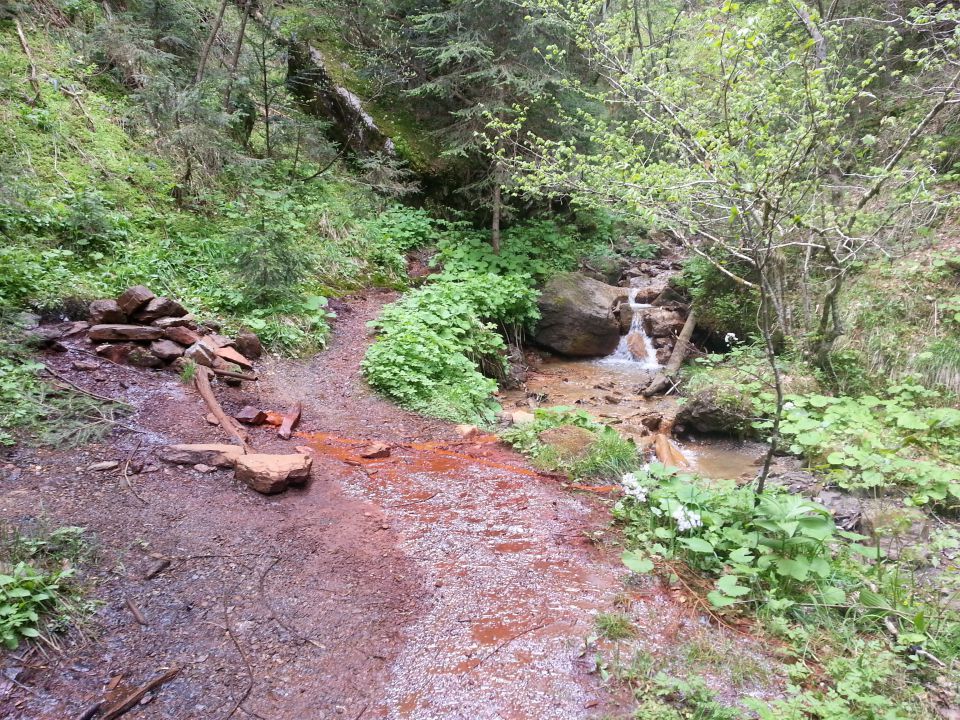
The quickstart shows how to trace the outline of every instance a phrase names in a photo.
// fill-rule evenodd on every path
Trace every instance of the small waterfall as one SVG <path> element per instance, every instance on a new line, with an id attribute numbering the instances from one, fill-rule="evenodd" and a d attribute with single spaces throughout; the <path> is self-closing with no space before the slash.
<path id="1" fill-rule="evenodd" d="M 657 361 L 656 350 L 653 345 L 652 339 L 647 336 L 643 324 L 643 310 L 653 306 L 636 302 L 637 289 L 631 289 L 628 297 L 632 315 L 631 327 L 626 335 L 622 336 L 616 349 L 612 354 L 598 361 L 603 364 L 628 365 L 636 369 L 655 370 L 664 367 Z"/>

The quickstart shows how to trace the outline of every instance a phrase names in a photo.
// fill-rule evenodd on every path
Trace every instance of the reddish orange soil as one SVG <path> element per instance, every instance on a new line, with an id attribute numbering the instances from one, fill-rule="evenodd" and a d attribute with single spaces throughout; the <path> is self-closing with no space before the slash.
<path id="1" fill-rule="evenodd" d="M 257 387 L 216 389 L 228 412 L 251 402 L 276 411 L 304 401 L 301 435 L 286 443 L 270 427 L 253 430 L 257 450 L 287 452 L 306 444 L 316 456 L 310 485 L 268 498 L 238 485 L 227 470 L 206 474 L 156 461 L 156 448 L 176 442 L 227 441 L 218 428 L 207 425 L 202 400 L 171 374 L 105 365 L 93 372 L 73 372 L 74 351 L 42 359 L 84 387 L 128 401 L 138 409 L 108 441 L 74 450 L 11 449 L 0 464 L 0 519 L 16 524 L 81 525 L 99 545 L 99 567 L 86 578 L 102 607 L 80 635 L 64 639 L 59 653 L 37 646 L 6 656 L 0 681 L 0 717 L 69 719 L 106 695 L 115 699 L 174 665 L 183 671 L 127 716 L 141 718 L 363 718 L 571 720 L 598 716 L 611 706 L 582 652 L 595 613 L 631 599 L 640 632 L 654 646 L 695 620 L 656 590 L 624 595 L 617 555 L 588 542 L 588 534 L 604 531 L 608 515 L 594 495 L 574 494 L 486 436 L 468 444 L 458 440 L 450 425 L 401 411 L 372 393 L 361 381 L 359 362 L 370 339 L 365 325 L 392 296 L 368 293 L 340 306 L 330 349 L 308 362 L 263 360 Z M 141 501 L 123 485 L 121 474 L 84 471 L 99 460 L 125 460 L 132 455 L 132 466 L 158 469 L 131 475 Z M 372 440 L 393 445 L 390 458 L 363 461 L 357 447 Z M 168 569 L 148 581 L 145 573 L 160 557 L 173 560 Z M 136 604 L 148 624 L 137 624 L 126 601 Z"/>

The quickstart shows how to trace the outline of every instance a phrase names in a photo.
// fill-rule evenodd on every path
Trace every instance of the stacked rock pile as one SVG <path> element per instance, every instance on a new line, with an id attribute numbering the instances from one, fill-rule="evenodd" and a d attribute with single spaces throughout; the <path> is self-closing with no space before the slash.
<path id="1" fill-rule="evenodd" d="M 157 297 L 148 287 L 137 285 L 126 290 L 116 299 L 93 300 L 89 308 L 91 326 L 87 335 L 96 346 L 96 354 L 115 363 L 125 363 L 139 367 L 157 368 L 172 365 L 178 369 L 186 359 L 223 372 L 238 372 L 252 369 L 254 359 L 260 357 L 262 349 L 258 336 L 250 332 L 241 332 L 233 339 L 217 334 L 216 328 L 199 323 L 178 301 L 165 297 Z"/>

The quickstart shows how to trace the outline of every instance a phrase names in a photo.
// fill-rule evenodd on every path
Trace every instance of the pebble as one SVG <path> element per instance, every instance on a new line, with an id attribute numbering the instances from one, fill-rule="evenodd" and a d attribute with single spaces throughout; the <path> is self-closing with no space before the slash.
<path id="1" fill-rule="evenodd" d="M 95 471 L 102 472 L 118 468 L 120 464 L 118 461 L 101 461 L 103 462 L 98 462 L 88 465 L 86 469 L 89 471 Z"/>
<path id="2" fill-rule="evenodd" d="M 215 472 L 216 468 L 202 463 L 199 463 L 193 466 L 194 471 L 195 470 L 202 473 L 206 473 Z"/>

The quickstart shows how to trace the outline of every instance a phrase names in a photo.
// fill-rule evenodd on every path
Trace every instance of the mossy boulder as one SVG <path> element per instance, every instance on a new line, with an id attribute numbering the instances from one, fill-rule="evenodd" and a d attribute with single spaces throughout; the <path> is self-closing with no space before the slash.
<path id="1" fill-rule="evenodd" d="M 626 289 L 611 286 L 577 273 L 563 273 L 552 278 L 543 289 L 538 303 L 541 316 L 535 335 L 536 342 L 543 347 L 559 354 L 574 357 L 592 357 L 608 355 L 614 351 L 619 341 L 621 330 L 619 319 L 615 310 L 619 303 L 626 300 Z"/>

